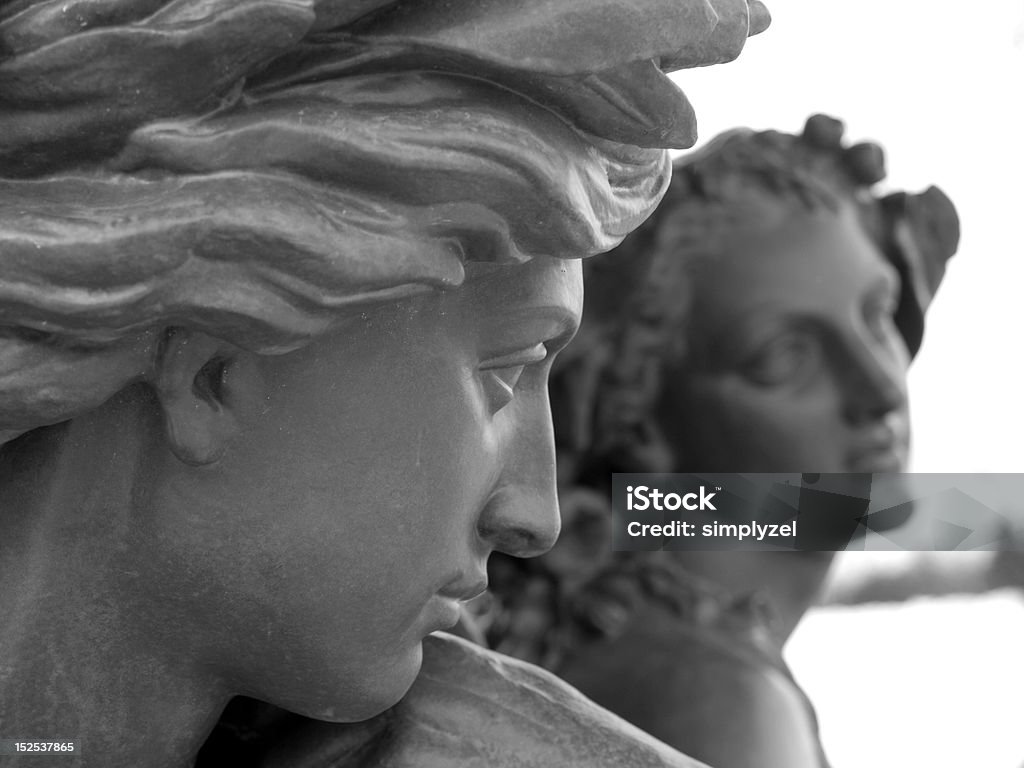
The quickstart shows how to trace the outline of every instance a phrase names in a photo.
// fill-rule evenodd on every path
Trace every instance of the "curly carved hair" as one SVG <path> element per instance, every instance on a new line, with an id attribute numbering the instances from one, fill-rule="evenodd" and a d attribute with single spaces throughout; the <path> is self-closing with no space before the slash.
<path id="1" fill-rule="evenodd" d="M 742 129 L 726 132 L 698 151 L 676 161 L 671 185 L 657 211 L 613 252 L 584 267 L 588 303 L 580 336 L 558 361 L 551 381 L 557 436 L 564 453 L 602 477 L 609 471 L 663 472 L 673 470 L 673 459 L 655 433 L 652 417 L 665 367 L 685 360 L 689 275 L 697 259 L 712 258 L 728 236 L 740 227 L 756 227 L 768 206 L 807 211 L 836 210 L 845 203 L 853 204 L 866 233 L 896 268 L 903 282 L 895 322 L 912 355 L 918 351 L 923 335 L 923 317 L 959 241 L 959 221 L 951 200 L 935 186 L 919 194 L 876 194 L 872 188 L 886 176 L 882 149 L 872 142 L 848 146 L 842 141 L 844 124 L 822 114 L 809 118 L 801 135 Z"/>
<path id="2" fill-rule="evenodd" d="M 409 0 L 10 0 L 0 10 L 0 441 L 92 408 L 146 372 L 156 337 L 168 327 L 186 326 L 260 353 L 285 353 L 370 304 L 461 283 L 466 259 L 513 263 L 544 253 L 575 259 L 610 249 L 646 218 L 665 190 L 670 169 L 664 147 L 692 145 L 695 130 L 691 107 L 661 71 L 733 59 L 747 37 L 768 25 L 758 0 L 545 2 L 530 0 L 513 8 L 471 0 L 434 4 Z"/>

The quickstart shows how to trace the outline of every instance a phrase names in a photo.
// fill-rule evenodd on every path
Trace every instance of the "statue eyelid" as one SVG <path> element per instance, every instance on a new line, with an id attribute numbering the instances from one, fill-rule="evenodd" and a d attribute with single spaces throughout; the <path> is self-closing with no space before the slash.
<path id="1" fill-rule="evenodd" d="M 544 361 L 548 356 L 548 350 L 545 344 L 538 344 L 532 347 L 488 359 L 479 366 L 483 388 L 491 406 L 492 413 L 496 413 L 514 399 L 516 386 L 526 367 Z"/>
<path id="2" fill-rule="evenodd" d="M 516 350 L 509 353 L 487 359 L 480 364 L 479 371 L 489 371 L 526 366 L 540 362 L 547 358 L 549 351 L 545 344 L 540 343 L 528 348 Z"/>
<path id="3" fill-rule="evenodd" d="M 796 378 L 808 375 L 815 360 L 822 356 L 824 340 L 810 328 L 798 328 L 775 336 L 762 343 L 754 354 L 748 356 L 740 368 L 744 375 L 762 386 L 773 387 L 795 382 Z"/>

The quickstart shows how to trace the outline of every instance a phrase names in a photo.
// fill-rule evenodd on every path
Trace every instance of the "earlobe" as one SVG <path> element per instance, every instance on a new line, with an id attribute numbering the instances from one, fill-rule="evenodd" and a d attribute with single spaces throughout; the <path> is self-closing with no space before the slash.
<path id="1" fill-rule="evenodd" d="M 169 330 L 157 354 L 153 383 L 163 411 L 166 435 L 170 449 L 178 459 L 187 464 L 198 466 L 210 464 L 218 460 L 237 431 L 234 409 L 228 401 L 226 383 L 237 349 L 205 334 L 176 328 Z"/>

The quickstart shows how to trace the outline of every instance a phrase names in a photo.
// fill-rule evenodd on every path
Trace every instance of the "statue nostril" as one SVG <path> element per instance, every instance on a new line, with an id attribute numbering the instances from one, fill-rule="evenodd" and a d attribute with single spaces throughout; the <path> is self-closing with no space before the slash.
<path id="1" fill-rule="evenodd" d="M 540 553 L 536 537 L 531 533 L 523 529 L 516 529 L 505 531 L 498 537 L 497 548 L 504 553 L 521 557 Z"/>
<path id="2" fill-rule="evenodd" d="M 484 508 L 477 527 L 479 537 L 489 545 L 493 550 L 517 557 L 534 557 L 550 550 L 557 539 L 560 529 L 560 517 L 556 507 L 550 510 L 539 505 L 539 499 L 530 498 L 531 494 L 522 495 L 511 492 L 506 488 L 494 495 Z"/>

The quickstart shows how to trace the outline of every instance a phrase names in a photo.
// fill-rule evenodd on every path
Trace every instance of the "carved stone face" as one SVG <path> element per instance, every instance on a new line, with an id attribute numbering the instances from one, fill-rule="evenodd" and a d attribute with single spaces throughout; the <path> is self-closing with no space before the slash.
<path id="1" fill-rule="evenodd" d="M 898 276 L 861 229 L 852 211 L 800 213 L 771 206 L 762 225 L 736 234 L 722 251 L 696 265 L 688 336 L 690 350 L 686 362 L 669 375 L 662 401 L 663 417 L 659 419 L 678 455 L 680 470 L 760 472 L 863 472 L 898 471 L 905 468 L 909 441 L 905 375 L 910 358 L 892 319 L 899 289 Z"/>
<path id="2" fill-rule="evenodd" d="M 523 556 L 549 549 L 558 532 L 552 429 L 546 386 L 552 356 L 575 332 L 581 311 L 582 285 L 579 262 L 540 258 L 522 266 L 469 265 L 466 284 L 457 290 L 430 293 L 377 308 L 296 353 L 250 359 L 251 370 L 225 375 L 225 404 L 236 411 L 239 433 L 217 464 L 195 470 L 187 467 L 159 487 L 150 503 L 152 528 L 138 532 L 151 549 L 154 579 L 191 625 L 179 630 L 204 639 L 196 654 L 226 669 L 238 690 L 310 716 L 330 720 L 362 720 L 400 699 L 419 670 L 423 636 L 456 623 L 459 603 L 484 589 L 487 557 L 494 550 Z M 249 379 L 259 382 L 260 392 L 231 394 Z"/>

